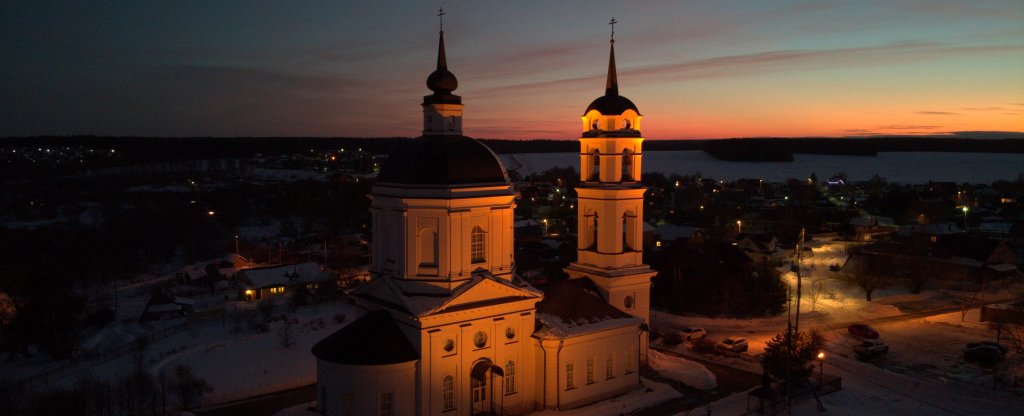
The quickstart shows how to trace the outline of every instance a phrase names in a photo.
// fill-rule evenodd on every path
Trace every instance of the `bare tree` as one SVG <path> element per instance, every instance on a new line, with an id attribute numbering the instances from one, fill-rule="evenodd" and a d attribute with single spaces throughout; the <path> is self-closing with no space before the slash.
<path id="1" fill-rule="evenodd" d="M 816 279 L 808 287 L 803 296 L 809 304 L 812 312 L 815 311 L 817 302 L 829 291 L 827 288 L 826 283 L 824 279 Z"/>
<path id="2" fill-rule="evenodd" d="M 295 335 L 296 337 L 293 321 L 290 319 L 285 319 L 283 325 L 279 328 L 277 332 L 277 336 L 280 341 L 281 346 L 285 348 L 289 348 L 295 344 Z"/>
<path id="3" fill-rule="evenodd" d="M 182 409 L 190 409 L 197 405 L 204 394 L 214 391 L 209 385 L 206 380 L 195 374 L 191 368 L 182 364 L 177 364 L 173 370 L 173 383 L 179 404 L 181 405 Z"/>
<path id="4" fill-rule="evenodd" d="M 858 252 L 853 252 L 837 276 L 837 279 L 846 283 L 860 288 L 865 292 L 866 300 L 870 302 L 874 291 L 891 286 L 894 279 L 888 272 L 883 264 L 883 259 L 875 255 L 864 255 Z"/>

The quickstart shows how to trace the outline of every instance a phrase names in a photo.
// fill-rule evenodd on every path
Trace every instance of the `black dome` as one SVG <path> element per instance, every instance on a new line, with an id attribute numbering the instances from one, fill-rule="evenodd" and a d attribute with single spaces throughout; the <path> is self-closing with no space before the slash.
<path id="1" fill-rule="evenodd" d="M 318 342 L 312 348 L 312 353 L 319 359 L 336 363 L 354 365 L 387 365 L 413 361 L 419 358 L 418 354 L 386 311 L 378 310 L 369 313 Z"/>
<path id="2" fill-rule="evenodd" d="M 484 144 L 474 139 L 459 135 L 445 136 L 421 136 L 401 146 L 391 153 L 381 169 L 377 179 L 377 183 L 388 183 L 418 185 L 437 185 L 444 186 L 495 183 L 507 184 L 509 180 L 501 163 L 493 152 Z"/>
<path id="3" fill-rule="evenodd" d="M 438 68 L 427 77 L 426 84 L 429 89 L 440 94 L 450 93 L 458 88 L 458 81 L 454 74 L 445 68 Z"/>
<path id="4" fill-rule="evenodd" d="M 633 102 L 627 98 L 619 95 L 605 95 L 593 100 L 584 112 L 584 115 L 591 110 L 596 110 L 603 115 L 620 115 L 629 109 L 631 109 L 639 114 L 639 110 Z"/>

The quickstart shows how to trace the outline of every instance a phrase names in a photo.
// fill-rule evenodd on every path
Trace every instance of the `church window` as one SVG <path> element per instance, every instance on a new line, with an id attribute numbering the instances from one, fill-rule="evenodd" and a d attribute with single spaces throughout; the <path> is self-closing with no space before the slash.
<path id="1" fill-rule="evenodd" d="M 566 389 L 569 390 L 575 388 L 574 381 L 574 369 L 573 363 L 567 363 L 565 371 L 566 377 Z"/>
<path id="2" fill-rule="evenodd" d="M 632 350 L 627 350 L 625 354 L 625 359 L 624 363 L 625 369 L 624 373 L 629 374 L 633 373 L 633 354 Z"/>
<path id="3" fill-rule="evenodd" d="M 387 392 L 385 393 L 380 393 L 378 398 L 379 404 L 379 416 L 394 416 L 394 392 Z"/>
<path id="4" fill-rule="evenodd" d="M 595 213 L 593 217 L 592 224 L 592 237 L 593 245 L 594 250 L 597 250 L 598 240 L 598 215 Z"/>
<path id="5" fill-rule="evenodd" d="M 631 251 L 638 250 L 637 248 L 641 246 L 640 238 L 638 238 L 637 229 L 638 228 L 637 217 L 632 211 L 627 211 L 623 216 L 622 229 L 623 251 Z"/>
<path id="6" fill-rule="evenodd" d="M 474 403 L 478 403 L 483 402 L 486 398 L 486 381 L 482 380 L 472 379 L 472 399 Z"/>
<path id="7" fill-rule="evenodd" d="M 633 179 L 632 175 L 633 165 L 633 153 L 630 149 L 625 149 L 622 153 L 622 164 L 621 181 L 632 181 Z"/>
<path id="8" fill-rule="evenodd" d="M 509 339 L 514 339 L 515 337 L 515 329 L 512 327 L 508 327 L 505 332 L 505 336 Z"/>
<path id="9" fill-rule="evenodd" d="M 456 131 L 457 130 L 456 125 L 456 118 L 455 116 L 451 116 L 450 118 L 449 116 L 449 130 L 454 131 Z"/>
<path id="10" fill-rule="evenodd" d="M 447 352 L 451 352 L 454 348 L 454 341 L 450 338 L 449 338 L 444 341 L 443 345 L 443 349 Z"/>
<path id="11" fill-rule="evenodd" d="M 513 394 L 516 392 L 515 383 L 515 362 L 510 360 L 506 363 L 504 380 L 505 392 L 506 395 Z"/>
<path id="12" fill-rule="evenodd" d="M 454 378 L 450 375 L 445 375 L 442 382 L 443 401 L 443 405 L 444 411 L 455 410 L 454 386 Z"/>
<path id="13" fill-rule="evenodd" d="M 486 262 L 485 251 L 485 232 L 478 226 L 473 228 L 471 235 L 471 260 L 473 264 Z"/>
<path id="14" fill-rule="evenodd" d="M 623 128 L 626 129 L 630 129 L 631 127 L 630 121 L 627 119 L 623 121 Z"/>
<path id="15" fill-rule="evenodd" d="M 438 241 L 437 234 L 432 228 L 423 228 L 420 232 L 417 250 L 419 251 L 420 256 L 419 263 L 420 267 L 437 267 Z"/>
<path id="16" fill-rule="evenodd" d="M 589 180 L 592 181 L 599 181 L 600 177 L 600 152 L 596 149 L 591 152 L 590 158 L 592 162 L 592 167 L 591 174 Z"/>
<path id="17" fill-rule="evenodd" d="M 591 126 L 591 130 L 598 130 L 599 128 L 599 121 L 596 119 L 595 118 L 592 122 Z"/>
<path id="18" fill-rule="evenodd" d="M 632 309 L 634 305 L 635 302 L 633 296 L 626 296 L 623 303 L 626 308 L 628 309 Z"/>
<path id="19" fill-rule="evenodd" d="M 587 384 L 591 384 L 595 382 L 594 369 L 594 358 L 588 358 L 586 362 L 586 370 Z"/>
<path id="20" fill-rule="evenodd" d="M 487 344 L 487 334 L 482 331 L 478 331 L 474 336 L 474 344 L 479 348 L 484 348 Z"/>
<path id="21" fill-rule="evenodd" d="M 606 357 L 606 379 L 610 379 L 614 377 L 613 354 L 614 353 L 608 353 Z"/>

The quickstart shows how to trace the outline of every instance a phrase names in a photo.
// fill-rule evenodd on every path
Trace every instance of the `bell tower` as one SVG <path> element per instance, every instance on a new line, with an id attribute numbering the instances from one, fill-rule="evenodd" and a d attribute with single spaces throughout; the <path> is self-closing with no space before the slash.
<path id="1" fill-rule="evenodd" d="M 458 81 L 454 74 L 448 70 L 445 51 L 443 24 L 442 20 L 439 35 L 439 43 L 436 70 L 430 74 L 426 82 L 428 87 L 434 93 L 424 97 L 423 107 L 424 121 L 423 136 L 453 135 L 458 136 L 462 135 L 462 126 L 463 106 L 460 96 L 451 93 L 458 87 Z M 443 10 L 439 10 L 438 17 L 442 19 L 444 14 Z"/>
<path id="2" fill-rule="evenodd" d="M 580 139 L 580 186 L 576 188 L 578 196 L 578 225 L 577 260 L 565 269 L 571 278 L 590 278 L 598 287 L 609 304 L 627 313 L 642 318 L 649 326 L 650 280 L 657 272 L 643 263 L 643 215 L 645 186 L 640 183 L 643 138 L 639 129 L 642 117 L 634 103 L 627 98 L 619 95 L 614 52 L 614 25 L 617 21 L 611 19 L 612 34 L 605 95 L 597 98 L 586 109 L 582 117 L 582 133 Z M 647 333 L 641 337 L 641 360 L 646 363 Z"/>

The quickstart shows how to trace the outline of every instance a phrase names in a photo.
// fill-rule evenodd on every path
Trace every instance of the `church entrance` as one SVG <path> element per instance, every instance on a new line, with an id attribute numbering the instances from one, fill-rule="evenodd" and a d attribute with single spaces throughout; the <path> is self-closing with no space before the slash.
<path id="1" fill-rule="evenodd" d="M 503 381 L 504 372 L 502 368 L 485 359 L 477 362 L 472 368 L 471 373 L 471 390 L 470 394 L 471 406 L 471 414 L 476 415 L 490 415 L 501 414 L 503 409 L 501 403 L 495 403 L 494 398 L 495 381 Z M 499 399 L 502 393 L 499 391 Z"/>

